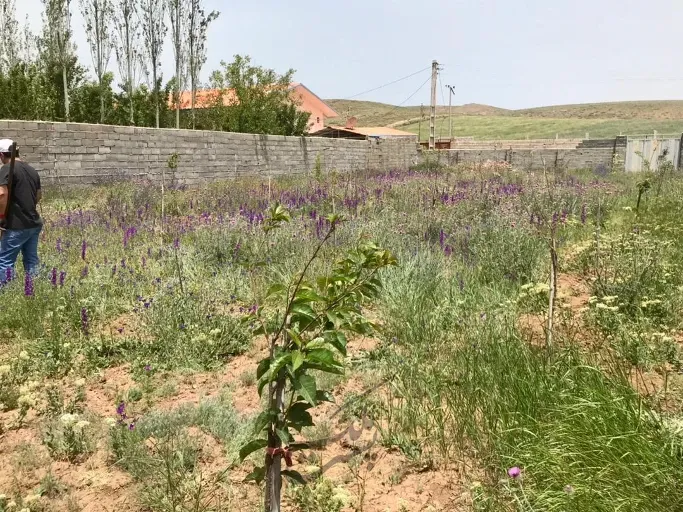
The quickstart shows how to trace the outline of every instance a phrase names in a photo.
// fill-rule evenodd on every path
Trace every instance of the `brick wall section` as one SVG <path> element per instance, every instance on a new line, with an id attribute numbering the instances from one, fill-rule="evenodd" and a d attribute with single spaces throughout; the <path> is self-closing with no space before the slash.
<path id="1" fill-rule="evenodd" d="M 559 166 L 569 169 L 593 169 L 602 165 L 611 168 L 615 153 L 623 163 L 626 155 L 627 137 L 618 137 L 614 139 L 586 140 L 582 141 L 574 147 L 543 148 L 533 147 L 525 148 L 518 146 L 505 149 L 501 148 L 492 140 L 492 149 L 465 149 L 457 148 L 447 151 L 441 151 L 439 157 L 443 163 L 455 164 L 462 163 L 482 163 L 486 161 L 506 161 L 518 168 L 530 170 L 542 170 L 545 162 L 547 168 Z"/>
<path id="2" fill-rule="evenodd" d="M 44 181 L 49 182 L 57 178 L 64 183 L 96 183 L 108 180 L 138 178 L 159 179 L 163 171 L 179 183 L 193 184 L 253 175 L 272 176 L 307 173 L 312 171 L 319 155 L 324 169 L 345 172 L 363 169 L 387 170 L 394 168 L 405 168 L 418 162 L 418 149 L 415 141 L 396 140 L 366 141 L 305 137 L 291 137 L 204 131 L 160 129 L 69 123 L 13 121 L 0 121 L 0 137 L 17 141 L 21 156 L 40 171 Z M 178 156 L 178 166 L 175 172 L 168 169 L 168 160 L 175 152 Z"/>

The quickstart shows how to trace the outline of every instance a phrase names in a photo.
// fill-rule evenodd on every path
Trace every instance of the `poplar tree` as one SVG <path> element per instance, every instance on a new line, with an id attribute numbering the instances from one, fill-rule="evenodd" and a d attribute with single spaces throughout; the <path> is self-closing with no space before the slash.
<path id="1" fill-rule="evenodd" d="M 207 52 L 206 45 L 208 25 L 218 17 L 220 13 L 217 11 L 212 11 L 207 15 L 202 5 L 202 0 L 190 0 L 189 13 L 187 18 L 188 32 L 188 63 L 191 91 L 191 105 L 192 127 L 194 130 L 196 126 L 196 97 L 199 81 L 200 72 L 207 59 Z"/>
<path id="2" fill-rule="evenodd" d="M 160 82 L 159 71 L 161 54 L 162 54 L 164 41 L 168 30 L 165 17 L 166 11 L 166 0 L 141 0 L 140 5 L 140 15 L 142 27 L 145 60 L 148 65 L 152 75 L 152 84 L 156 115 L 156 128 L 160 127 Z"/>
<path id="3" fill-rule="evenodd" d="M 75 58 L 75 48 L 72 41 L 71 20 L 71 0 L 42 0 L 44 7 L 43 36 L 40 41 L 41 47 L 44 51 L 44 57 L 58 66 L 61 71 L 64 103 L 64 115 L 66 120 L 70 120 L 70 107 L 68 69 L 71 63 Z"/>
<path id="4" fill-rule="evenodd" d="M 117 61 L 124 88 L 129 99 L 129 121 L 131 125 L 135 125 L 135 105 L 134 98 L 139 78 L 139 74 L 143 66 L 142 54 L 140 46 L 140 37 L 139 0 L 118 0 L 115 13 L 116 41 L 116 53 Z"/>
<path id="5" fill-rule="evenodd" d="M 184 84 L 187 55 L 187 47 L 185 33 L 186 18 L 188 14 L 188 0 L 167 0 L 171 27 L 172 44 L 175 64 L 174 97 L 176 116 L 176 129 L 180 128 L 180 99 L 182 88 Z"/>
<path id="6" fill-rule="evenodd" d="M 100 124 L 105 122 L 105 91 L 104 80 L 114 44 L 114 40 L 112 28 L 113 16 L 113 6 L 110 0 L 81 0 L 81 10 L 85 23 L 85 30 L 98 83 L 100 99 Z"/>

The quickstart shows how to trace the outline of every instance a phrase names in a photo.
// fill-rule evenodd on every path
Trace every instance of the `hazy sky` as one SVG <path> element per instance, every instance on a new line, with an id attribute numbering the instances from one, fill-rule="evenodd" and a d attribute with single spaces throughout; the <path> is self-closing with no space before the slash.
<path id="1" fill-rule="evenodd" d="M 323 98 L 347 98 L 425 68 L 435 59 L 444 67 L 440 78 L 447 103 L 446 84 L 455 85 L 454 104 L 482 103 L 509 108 L 517 108 L 568 103 L 656 99 L 683 99 L 683 70 L 681 52 L 683 45 L 683 0 L 346 0 L 334 2 L 307 0 L 292 1 L 280 0 L 205 0 L 208 9 L 218 9 L 222 14 L 209 30 L 208 61 L 203 76 L 237 53 L 251 55 L 255 63 L 283 71 L 291 67 L 297 70 L 295 77 Z M 357 98 L 398 104 L 409 98 L 430 75 L 427 70 L 406 80 Z M 92 64 L 83 30 L 78 0 L 72 0 L 74 31 L 82 63 Z M 18 0 L 19 18 L 29 14 L 34 31 L 40 28 L 41 0 Z M 429 104 L 429 83 L 404 104 Z M 172 53 L 169 46 L 163 56 L 165 80 L 172 77 Z M 117 67 L 112 57 L 111 68 Z"/>

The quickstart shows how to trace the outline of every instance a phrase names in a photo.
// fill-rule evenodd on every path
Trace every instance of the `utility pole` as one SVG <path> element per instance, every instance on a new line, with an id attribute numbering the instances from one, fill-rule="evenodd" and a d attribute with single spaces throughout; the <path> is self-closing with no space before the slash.
<path id="1" fill-rule="evenodd" d="M 435 59 L 432 63 L 431 94 L 430 117 L 430 125 L 429 148 L 431 150 L 435 149 L 435 124 L 436 112 L 437 90 L 438 62 Z"/>
<path id="2" fill-rule="evenodd" d="M 423 112 L 424 106 L 422 103 L 420 106 L 420 116 L 418 124 L 418 144 L 421 140 L 421 125 L 422 121 L 424 118 L 424 114 Z"/>
<path id="3" fill-rule="evenodd" d="M 449 139 L 452 143 L 453 138 L 452 125 L 452 97 L 454 93 L 454 86 L 448 85 L 445 86 L 450 90 L 449 95 Z"/>

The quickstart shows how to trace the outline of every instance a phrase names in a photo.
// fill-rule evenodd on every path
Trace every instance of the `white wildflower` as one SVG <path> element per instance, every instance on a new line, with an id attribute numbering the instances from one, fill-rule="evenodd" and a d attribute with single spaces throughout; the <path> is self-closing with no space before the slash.
<path id="1" fill-rule="evenodd" d="M 66 413 L 67 414 L 63 414 L 60 418 L 60 422 L 66 427 L 71 427 L 79 421 L 78 415 L 74 414 Z"/>
<path id="2" fill-rule="evenodd" d="M 599 303 L 595 306 L 599 309 L 608 310 L 609 308 L 610 307 L 606 304 L 602 303 Z"/>
<path id="3" fill-rule="evenodd" d="M 111 417 L 107 417 L 106 419 L 105 417 L 104 423 L 110 427 L 112 427 L 116 426 L 117 422 L 117 421 L 115 418 Z"/>
<path id="4" fill-rule="evenodd" d="M 9 365 L 0 365 L 0 377 L 7 375 L 11 373 L 11 366 Z"/>
<path id="5" fill-rule="evenodd" d="M 220 328 L 215 328 L 210 331 L 210 336 L 215 337 L 220 335 L 222 331 Z"/>
<path id="6" fill-rule="evenodd" d="M 23 350 L 22 350 L 19 355 L 19 358 L 23 360 L 29 360 L 30 358 L 30 357 L 27 351 Z"/>
<path id="7" fill-rule="evenodd" d="M 27 408 L 33 407 L 36 403 L 36 401 L 34 397 L 30 394 L 23 394 L 19 396 L 17 400 L 17 404 L 21 407 L 29 407 Z"/>
<path id="8" fill-rule="evenodd" d="M 86 384 L 86 379 L 82 378 L 78 378 L 74 383 L 76 387 L 81 388 L 85 386 Z"/>
<path id="9" fill-rule="evenodd" d="M 82 433 L 83 429 L 90 425 L 90 422 L 89 422 L 85 420 L 80 420 L 74 424 L 72 428 L 75 433 Z"/>

